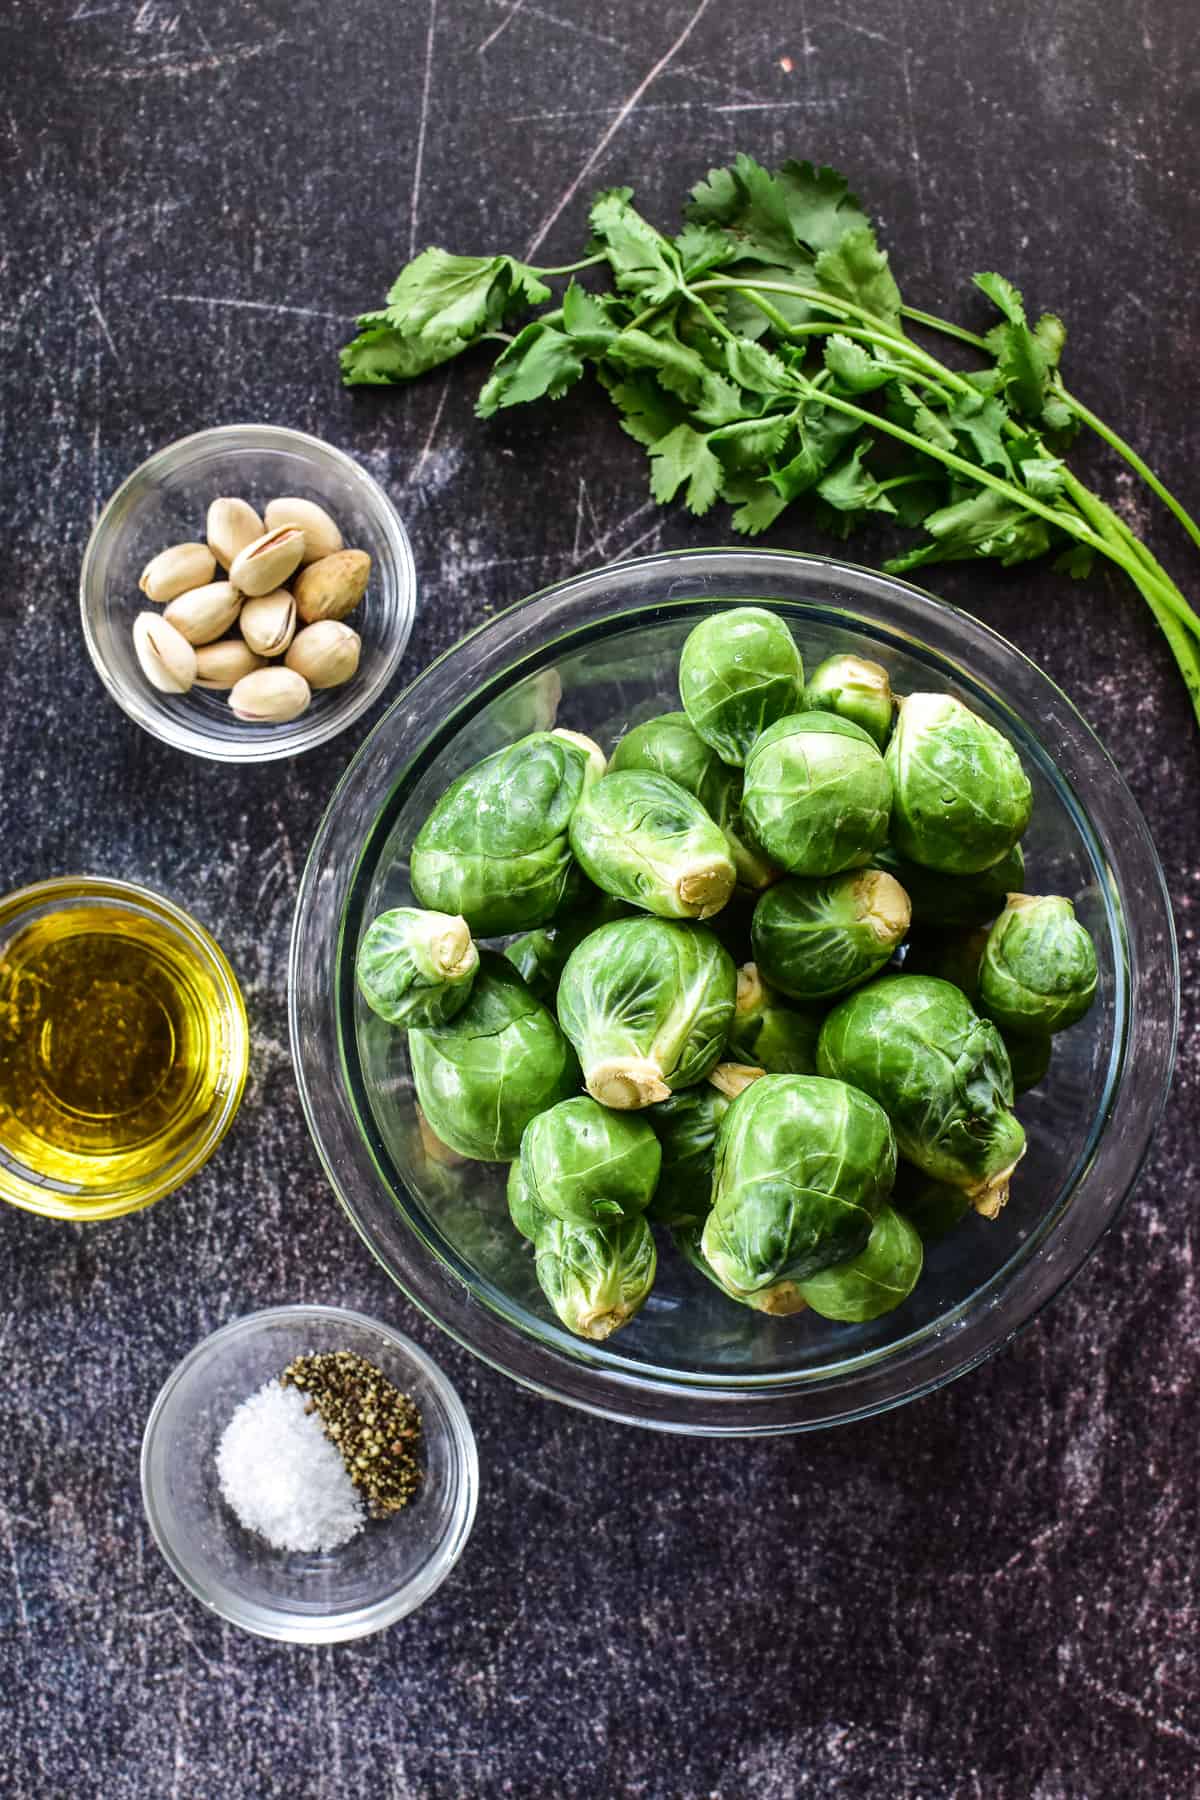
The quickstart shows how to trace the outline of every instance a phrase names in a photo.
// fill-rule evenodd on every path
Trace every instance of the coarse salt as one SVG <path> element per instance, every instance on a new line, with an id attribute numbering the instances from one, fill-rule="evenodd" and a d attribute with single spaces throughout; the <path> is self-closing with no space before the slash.
<path id="1" fill-rule="evenodd" d="M 317 1413 L 307 1411 L 303 1394 L 272 1379 L 238 1406 L 223 1433 L 215 1456 L 221 1493 L 244 1527 L 260 1534 L 276 1549 L 303 1552 L 337 1549 L 362 1529 L 366 1513 L 339 1451 L 327 1438 Z"/>

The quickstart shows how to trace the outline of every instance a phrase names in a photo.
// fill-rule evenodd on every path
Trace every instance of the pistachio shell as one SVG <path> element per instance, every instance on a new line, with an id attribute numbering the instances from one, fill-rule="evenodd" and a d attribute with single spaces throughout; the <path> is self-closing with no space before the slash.
<path id="1" fill-rule="evenodd" d="M 194 683 L 196 672 L 196 652 L 190 643 L 160 615 L 145 611 L 136 616 L 133 627 L 133 641 L 141 668 L 149 681 L 158 691 L 169 694 L 185 694 Z"/>
<path id="2" fill-rule="evenodd" d="M 215 558 L 206 544 L 186 542 L 170 546 L 159 553 L 146 564 L 139 581 L 140 590 L 155 603 L 164 604 L 184 592 L 211 582 L 215 573 Z"/>
<path id="3" fill-rule="evenodd" d="M 244 677 L 236 683 L 229 697 L 229 705 L 240 720 L 261 724 L 282 723 L 295 719 L 308 707 L 311 697 L 309 685 L 300 675 L 283 667 L 275 666 L 261 669 Z"/>
<path id="4" fill-rule="evenodd" d="M 240 626 L 244 640 L 253 652 L 260 656 L 268 657 L 281 655 L 292 643 L 296 627 L 296 608 L 294 599 L 286 589 L 281 589 L 246 601 L 240 614 Z"/>
<path id="5" fill-rule="evenodd" d="M 322 619 L 342 619 L 358 605 L 365 593 L 371 566 L 370 555 L 360 550 L 341 550 L 305 567 L 293 584 L 297 607 L 301 619 L 307 624 Z"/>
<path id="6" fill-rule="evenodd" d="M 167 606 L 163 615 L 191 645 L 206 645 L 223 635 L 238 617 L 242 602 L 238 591 L 229 581 L 217 581 L 188 591 L 172 600 Z"/>
<path id="7" fill-rule="evenodd" d="M 262 661 L 241 638 L 231 638 L 204 645 L 196 650 L 196 685 L 209 689 L 230 689 L 246 675 L 265 666 Z"/>
<path id="8" fill-rule="evenodd" d="M 265 523 L 268 529 L 291 525 L 303 530 L 305 537 L 305 549 L 301 565 L 309 564 L 343 549 L 343 540 L 340 530 L 330 515 L 316 503 L 299 497 L 288 496 L 272 499 L 265 510 Z"/>
<path id="9" fill-rule="evenodd" d="M 305 546 L 304 533 L 298 527 L 284 526 L 266 532 L 239 552 L 230 568 L 230 580 L 247 596 L 258 597 L 271 593 L 289 578 L 299 565 Z"/>
<path id="10" fill-rule="evenodd" d="M 337 620 L 324 619 L 307 626 L 296 635 L 285 658 L 285 666 L 303 676 L 314 690 L 332 688 L 350 680 L 357 671 L 362 640 L 353 629 Z"/>
<path id="11" fill-rule="evenodd" d="M 266 528 L 255 509 L 242 499 L 234 497 L 218 497 L 209 505 L 206 521 L 206 535 L 208 547 L 219 565 L 228 571 L 239 553 L 262 535 Z"/>

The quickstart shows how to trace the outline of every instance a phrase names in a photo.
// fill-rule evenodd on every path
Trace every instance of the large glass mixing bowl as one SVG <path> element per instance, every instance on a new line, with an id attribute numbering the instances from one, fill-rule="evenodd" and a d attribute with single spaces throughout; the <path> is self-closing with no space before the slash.
<path id="1" fill-rule="evenodd" d="M 1161 870 L 1140 811 L 1100 744 L 1063 694 L 1019 652 L 976 620 L 895 579 L 825 560 L 774 551 L 693 551 L 630 561 L 560 583 L 493 619 L 433 664 L 393 706 L 348 768 L 317 834 L 300 889 L 292 946 L 290 1008 L 293 1053 L 307 1118 L 330 1181 L 367 1245 L 406 1294 L 469 1349 L 536 1391 L 613 1417 L 668 1429 L 722 1434 L 792 1431 L 859 1417 L 912 1398 L 964 1372 L 1014 1335 L 1078 1270 L 1132 1188 L 1169 1088 L 1178 1008 L 1178 976 L 1172 922 Z M 373 916 L 411 899 L 406 862 L 414 836 L 439 793 L 467 766 L 525 732 L 560 722 L 611 745 L 631 723 L 677 705 L 676 664 L 686 634 L 703 614 L 743 599 L 769 605 L 790 623 L 808 664 L 850 648 L 886 664 L 897 691 L 948 690 L 982 713 L 1015 742 L 1035 787 L 1035 813 L 1024 843 L 1031 891 L 1069 894 L 1098 945 L 1099 997 L 1085 1021 L 1058 1038 L 1048 1079 L 1018 1103 L 1030 1146 L 998 1220 L 970 1219 L 929 1252 L 921 1282 L 900 1310 L 854 1327 L 812 1315 L 774 1320 L 730 1302 L 661 1243 L 658 1281 L 641 1315 L 603 1345 L 579 1341 L 560 1327 L 536 1286 L 531 1257 L 507 1219 L 503 1167 L 470 1162 L 450 1168 L 426 1154 L 417 1127 L 405 1039 L 365 1009 L 352 979 L 357 943 Z"/>

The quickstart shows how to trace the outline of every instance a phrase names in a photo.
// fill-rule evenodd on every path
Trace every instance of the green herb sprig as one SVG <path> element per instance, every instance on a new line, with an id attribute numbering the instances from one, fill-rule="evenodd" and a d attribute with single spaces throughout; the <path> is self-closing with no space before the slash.
<path id="1" fill-rule="evenodd" d="M 873 517 L 922 530 L 922 541 L 884 566 L 899 574 L 939 561 L 990 559 L 1009 567 L 1057 551 L 1056 566 L 1075 578 L 1087 575 L 1099 554 L 1122 569 L 1146 599 L 1182 672 L 1200 722 L 1200 618 L 1167 572 L 1113 510 L 1072 472 L 1065 457 L 1081 425 L 1100 436 L 1164 502 L 1199 547 L 1200 526 L 1125 441 L 1065 388 L 1059 368 L 1066 328 L 1052 313 L 1030 322 L 1020 292 L 995 272 L 973 278 L 1001 316 L 983 337 L 905 304 L 872 225 L 844 178 L 831 169 L 793 160 L 772 174 L 744 154 L 730 168 L 714 170 L 693 190 L 682 231 L 668 238 L 635 211 L 627 187 L 601 192 L 590 209 L 592 239 L 582 260 L 561 268 L 535 268 L 509 256 L 467 257 L 428 248 L 400 273 L 383 310 L 362 316 L 359 335 L 340 353 L 345 384 L 387 385 L 409 381 L 484 341 L 502 346 L 477 402 L 478 416 L 565 393 L 590 368 L 620 412 L 623 427 L 649 453 L 651 492 L 664 504 L 679 495 L 700 516 L 720 498 L 732 506 L 734 530 L 758 535 L 801 498 L 821 527 L 843 537 Z M 968 347 L 982 367 L 952 368 L 910 335 L 913 327 Z M 575 276 L 605 269 L 611 286 L 590 292 Z M 505 328 L 533 308 L 543 308 L 513 333 Z M 550 280 L 568 281 L 557 304 Z"/>

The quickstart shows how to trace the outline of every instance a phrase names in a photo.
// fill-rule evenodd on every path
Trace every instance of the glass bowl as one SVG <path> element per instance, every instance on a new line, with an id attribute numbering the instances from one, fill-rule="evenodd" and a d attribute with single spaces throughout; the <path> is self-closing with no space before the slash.
<path id="1" fill-rule="evenodd" d="M 426 1354 L 401 1332 L 352 1310 L 322 1305 L 288 1305 L 257 1312 L 219 1329 L 193 1349 L 169 1376 L 152 1408 L 142 1441 L 141 1478 L 145 1509 L 156 1543 L 177 1578 L 206 1606 L 231 1623 L 260 1636 L 303 1643 L 334 1643 L 370 1635 L 414 1611 L 435 1591 L 455 1565 L 471 1532 L 477 1502 L 478 1464 L 472 1428 L 454 1387 Z M 266 1540 L 242 1527 L 220 1493 L 215 1461 L 217 1446 L 234 1410 L 301 1353 L 348 1349 L 372 1362 L 421 1409 L 423 1431 L 422 1476 L 415 1497 L 392 1519 L 368 1522 L 358 1535 L 335 1551 L 301 1553 L 275 1550 Z"/>
<path id="2" fill-rule="evenodd" d="M 973 1366 L 1013 1335 L 1079 1268 L 1131 1189 L 1168 1092 L 1178 1009 L 1178 975 L 1171 916 L 1160 866 L 1138 807 L 1092 732 L 1049 679 L 989 628 L 904 582 L 828 560 L 760 549 L 655 555 L 570 579 L 499 615 L 433 665 L 398 699 L 348 768 L 316 837 L 298 896 L 290 966 L 290 1027 L 303 1104 L 330 1181 L 364 1240 L 398 1284 L 442 1326 L 490 1363 L 541 1392 L 612 1417 L 672 1429 L 720 1434 L 798 1430 L 869 1414 L 926 1392 Z M 898 692 L 938 688 L 959 696 L 1005 732 L 1017 746 L 1033 783 L 1036 809 L 1024 843 L 1032 891 L 1067 893 L 1098 943 L 1099 995 L 1086 1020 L 1058 1038 L 1048 1079 L 1018 1104 L 1030 1145 L 999 1220 L 971 1219 L 930 1250 L 921 1282 L 901 1309 L 866 1325 L 833 1324 L 810 1313 L 777 1321 L 730 1302 L 661 1242 L 657 1284 L 639 1317 L 604 1344 L 585 1343 L 562 1330 L 538 1290 L 530 1258 L 506 1217 L 503 1167 L 475 1163 L 448 1169 L 422 1151 L 404 1037 L 375 1019 L 356 994 L 352 971 L 360 935 L 379 910 L 411 902 L 406 855 L 433 801 L 466 766 L 524 732 L 556 722 L 590 733 L 607 749 L 631 723 L 678 705 L 675 675 L 681 643 L 701 616 L 742 599 L 769 606 L 790 624 L 809 664 L 850 649 L 886 664 Z"/>
<path id="3" fill-rule="evenodd" d="M 0 1113 L 0 1199 L 32 1212 L 78 1223 L 112 1218 L 144 1208 L 182 1185 L 208 1161 L 234 1120 L 248 1073 L 248 1031 L 244 1003 L 233 970 L 212 936 L 183 910 L 144 888 L 105 878 L 70 876 L 45 881 L 0 898 Z M 71 1121 L 80 1153 L 65 1154 L 54 1138 L 23 1125 L 4 1097 L 14 1062 L 3 1027 L 15 1031 L 20 1009 L 42 1005 L 37 985 L 13 953 L 30 934 L 53 941 L 60 932 L 76 936 L 96 929 L 127 939 L 148 953 L 150 976 L 139 970 L 124 988 L 107 996 L 139 1021 L 171 1031 L 173 1086 L 150 1097 L 161 1110 L 161 1128 L 117 1150 L 103 1136 L 106 1118 L 59 1095 L 54 1116 Z M 191 1000 L 189 1035 L 183 1043 L 161 999 L 171 989 Z M 42 1032 L 54 1025 L 44 1018 Z"/>
<path id="4" fill-rule="evenodd" d="M 195 755 L 226 762 L 261 762 L 291 756 L 329 741 L 371 707 L 398 669 L 411 631 L 417 585 L 411 548 L 403 525 L 383 490 L 359 464 L 340 450 L 304 433 L 271 426 L 242 424 L 209 429 L 174 442 L 145 461 L 110 498 L 90 536 L 81 570 L 80 597 L 84 635 L 93 663 L 110 694 L 129 717 L 160 740 Z M 134 651 L 131 626 L 140 610 L 160 611 L 140 593 L 137 582 L 148 559 L 173 543 L 204 540 L 207 505 L 220 494 L 245 498 L 260 512 L 275 495 L 299 496 L 319 502 L 335 518 L 347 546 L 368 551 L 373 563 L 367 593 L 350 620 L 363 642 L 356 677 L 339 687 L 314 691 L 311 704 L 299 718 L 283 724 L 252 724 L 236 719 L 228 707 L 228 693 L 194 687 L 185 695 L 160 694 L 145 677 Z"/>

